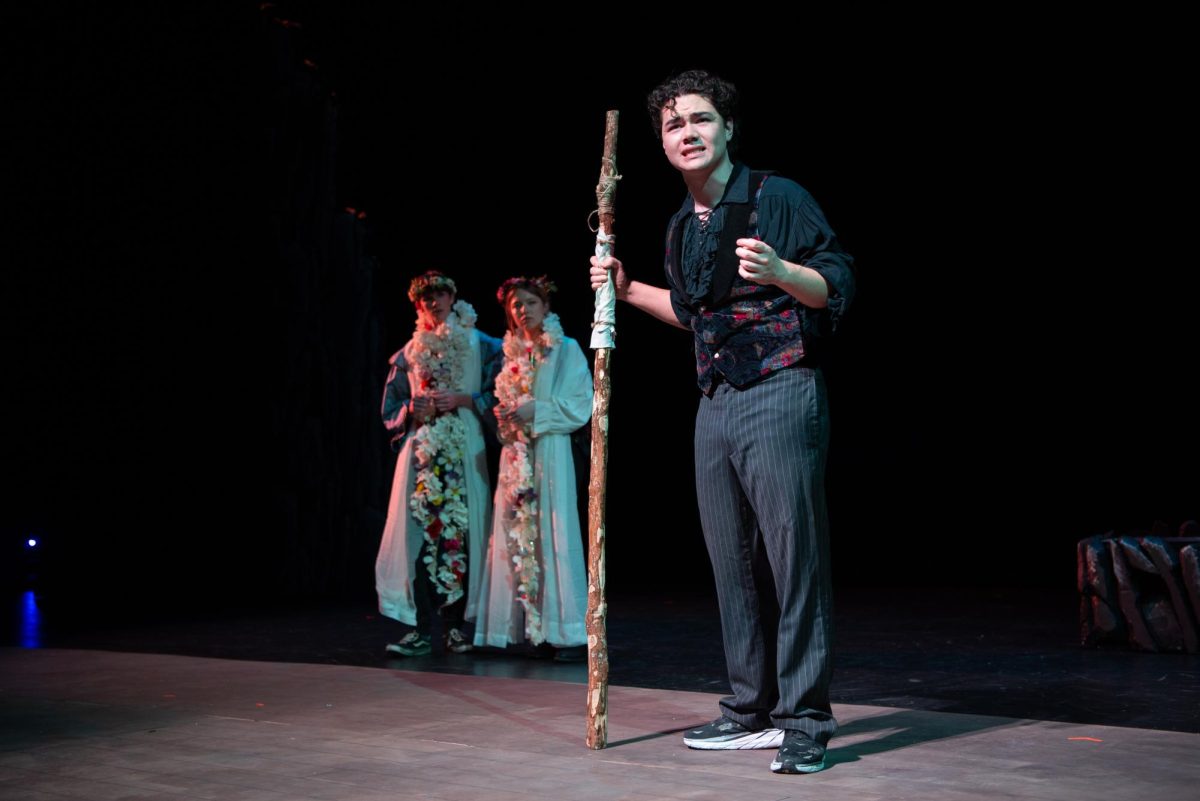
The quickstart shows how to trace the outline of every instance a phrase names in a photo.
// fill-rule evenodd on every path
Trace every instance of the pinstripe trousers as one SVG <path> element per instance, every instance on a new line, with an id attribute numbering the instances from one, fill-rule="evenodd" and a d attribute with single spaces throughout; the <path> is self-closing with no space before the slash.
<path id="1" fill-rule="evenodd" d="M 727 666 L 733 695 L 721 700 L 722 713 L 753 729 L 771 727 L 802 730 L 825 744 L 837 729 L 830 705 L 832 615 L 828 528 L 824 494 L 824 475 L 829 436 L 828 409 L 823 374 L 816 368 L 796 367 L 780 370 L 742 391 L 721 381 L 710 395 L 701 396 L 695 427 L 696 484 L 701 520 L 717 588 Z"/>

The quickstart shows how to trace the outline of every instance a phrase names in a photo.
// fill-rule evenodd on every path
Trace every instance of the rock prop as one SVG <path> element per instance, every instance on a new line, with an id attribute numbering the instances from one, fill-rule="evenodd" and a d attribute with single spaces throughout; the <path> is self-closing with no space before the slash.
<path id="1" fill-rule="evenodd" d="M 1081 644 L 1087 647 L 1115 643 L 1150 652 L 1170 651 L 1200 653 L 1200 528 L 1194 520 L 1182 524 L 1178 537 L 1121 535 L 1112 532 L 1080 541 L 1077 546 L 1077 585 L 1080 596 Z M 1156 523 L 1155 534 L 1165 532 L 1166 526 Z"/>

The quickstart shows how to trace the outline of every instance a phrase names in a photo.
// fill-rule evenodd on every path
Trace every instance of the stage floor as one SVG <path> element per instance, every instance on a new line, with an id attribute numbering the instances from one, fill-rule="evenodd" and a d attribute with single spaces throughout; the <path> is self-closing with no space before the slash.
<path id="1" fill-rule="evenodd" d="M 535 799 L 765 799 L 820 798 L 824 801 L 978 799 L 1177 799 L 1193 797 L 1200 780 L 1200 736 L 1192 733 L 835 703 L 842 729 L 831 745 L 826 772 L 784 777 L 768 771 L 773 751 L 701 752 L 684 748 L 679 731 L 714 718 L 718 693 L 612 686 L 608 748 L 593 752 L 585 747 L 584 686 L 574 682 L 368 667 L 237 660 L 95 650 L 2 648 L 0 652 L 0 797 L 9 801 L 164 799 L 393 801 L 397 799 L 520 801 Z"/>
<path id="2" fill-rule="evenodd" d="M 1072 591 L 926 589 L 878 590 L 843 588 L 835 594 L 833 702 L 846 704 L 1200 733 L 1200 655 L 1136 653 L 1123 648 L 1083 649 L 1078 645 L 1077 598 Z M 9 615 L 0 614 L 0 646 L 129 652 L 415 670 L 459 675 L 586 682 L 585 667 L 505 654 L 433 655 L 412 659 L 386 658 L 382 645 L 401 636 L 400 625 L 377 616 L 372 597 L 359 602 L 196 610 L 180 609 L 180 599 L 133 598 L 123 605 L 27 592 L 9 598 Z M 729 692 L 717 607 L 712 595 L 667 591 L 639 596 L 616 590 L 609 594 L 608 632 L 612 685 L 725 694 Z"/>

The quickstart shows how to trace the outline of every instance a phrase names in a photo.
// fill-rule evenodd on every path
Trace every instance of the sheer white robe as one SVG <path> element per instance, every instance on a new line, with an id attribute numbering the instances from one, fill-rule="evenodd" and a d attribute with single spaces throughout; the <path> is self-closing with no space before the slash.
<path id="1" fill-rule="evenodd" d="M 409 503 L 413 493 L 415 476 L 412 433 L 416 430 L 415 422 L 404 418 L 401 410 L 392 425 L 403 431 L 403 444 L 397 459 L 386 521 L 376 564 L 376 582 L 380 614 L 410 625 L 417 624 L 413 582 L 417 561 L 425 542 L 422 529 L 412 516 Z M 485 443 L 479 414 L 475 408 L 460 407 L 454 411 L 465 423 L 466 439 L 464 472 L 469 521 L 467 541 L 467 601 L 465 617 L 469 620 L 474 618 L 478 602 L 481 567 L 484 563 L 485 534 L 491 527 L 491 507 Z M 395 393 L 393 402 L 407 404 L 415 378 L 410 351 L 411 341 L 391 359 L 397 374 L 388 381 Z M 472 330 L 470 351 L 464 366 L 464 379 L 459 391 L 470 394 L 481 392 L 484 371 L 480 332 Z"/>
<path id="2" fill-rule="evenodd" d="M 545 641 L 559 648 L 586 644 L 585 622 L 587 595 L 584 550 L 576 501 L 575 475 L 569 434 L 589 422 L 592 404 L 592 378 L 586 358 L 576 340 L 564 337 L 560 345 L 548 352 L 545 362 L 540 366 L 534 382 L 535 416 L 532 424 L 534 485 L 539 499 L 538 563 L 540 568 L 540 591 L 536 605 L 540 613 Z M 495 514 L 480 591 L 474 644 L 498 647 L 525 642 L 525 609 L 517 597 L 512 562 L 504 532 L 496 527 L 501 515 Z M 505 486 L 498 486 L 494 502 L 499 505 L 505 496 Z"/>

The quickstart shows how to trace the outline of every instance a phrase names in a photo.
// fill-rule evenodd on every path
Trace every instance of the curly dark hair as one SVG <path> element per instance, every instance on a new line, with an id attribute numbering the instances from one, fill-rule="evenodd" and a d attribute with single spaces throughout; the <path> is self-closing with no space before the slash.
<path id="1" fill-rule="evenodd" d="M 688 70 L 674 75 L 652 90 L 647 97 L 647 109 L 653 130 L 660 141 L 662 137 L 662 109 L 667 108 L 673 109 L 676 98 L 689 94 L 695 94 L 703 97 L 710 102 L 725 121 L 737 120 L 738 114 L 738 92 L 733 84 L 712 73 L 702 70 Z M 731 140 L 730 148 L 735 144 Z"/>

